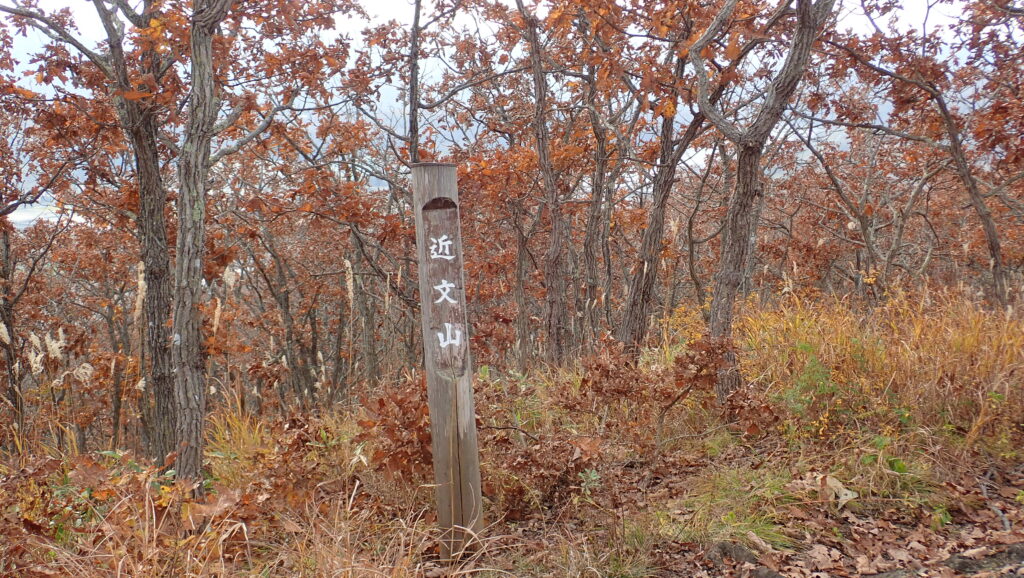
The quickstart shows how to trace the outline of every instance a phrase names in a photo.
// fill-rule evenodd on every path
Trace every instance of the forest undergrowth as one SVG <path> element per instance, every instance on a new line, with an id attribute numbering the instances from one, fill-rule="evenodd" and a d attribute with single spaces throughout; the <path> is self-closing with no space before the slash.
<path id="1" fill-rule="evenodd" d="M 431 481 L 429 424 L 422 375 L 411 371 L 401 381 L 364 389 L 352 407 L 321 415 L 250 415 L 229 402 L 213 410 L 207 424 L 207 497 L 200 502 L 139 456 L 116 450 L 75 455 L 37 440 L 0 460 L 0 576 L 610 576 L 912 576 L 999 575 L 1019 571 L 1024 551 L 1024 324 L 1019 314 L 989 310 L 957 292 L 897 294 L 872 305 L 839 298 L 784 296 L 777 304 L 744 303 L 732 343 L 707 341 L 700 310 L 682 307 L 660 321 L 660 338 L 633 364 L 610 343 L 569 369 L 539 369 L 522 376 L 481 365 L 475 383 L 488 528 L 454 568 L 440 566 Z M 714 384 L 724 354 L 732 349 L 740 359 L 745 386 L 723 403 L 715 399 Z"/>

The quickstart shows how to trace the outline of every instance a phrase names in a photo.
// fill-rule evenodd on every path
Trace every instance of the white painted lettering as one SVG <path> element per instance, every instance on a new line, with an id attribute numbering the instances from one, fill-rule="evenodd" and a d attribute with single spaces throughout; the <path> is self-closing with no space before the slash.
<path id="1" fill-rule="evenodd" d="M 439 344 L 442 349 L 446 348 L 451 345 L 457 346 L 461 345 L 461 340 L 462 332 L 455 324 L 449 323 L 445 323 L 445 332 L 437 332 L 436 334 L 439 340 Z"/>
<path id="2" fill-rule="evenodd" d="M 431 259 L 438 259 L 453 260 L 455 257 L 452 252 L 453 240 L 448 237 L 448 235 L 443 235 L 439 238 L 430 238 L 429 252 Z"/>
<path id="3" fill-rule="evenodd" d="M 455 284 L 449 281 L 442 279 L 441 283 L 432 288 L 440 293 L 440 297 L 433 302 L 436 303 L 440 303 L 447 302 L 453 304 L 457 304 L 457 302 L 450 294 L 451 290 L 455 288 Z"/>

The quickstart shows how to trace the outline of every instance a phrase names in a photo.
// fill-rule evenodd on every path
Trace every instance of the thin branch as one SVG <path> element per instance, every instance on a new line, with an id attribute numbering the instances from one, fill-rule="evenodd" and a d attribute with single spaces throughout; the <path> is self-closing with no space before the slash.
<path id="1" fill-rule="evenodd" d="M 140 13 L 133 9 L 129 3 L 125 0 L 111 0 L 131 23 L 136 27 L 142 29 L 149 27 L 149 23 L 146 19 L 146 15 Z"/>
<path id="2" fill-rule="evenodd" d="M 525 65 L 506 70 L 492 73 L 468 80 L 446 91 L 442 96 L 435 100 L 424 103 L 419 103 L 419 108 L 426 110 L 431 110 L 440 106 L 456 96 L 461 91 L 483 84 L 500 77 L 525 71 L 529 68 Z"/>
<path id="3" fill-rule="evenodd" d="M 834 126 L 838 126 L 868 130 L 895 136 L 903 139 L 922 143 L 943 151 L 949 151 L 948 146 L 923 136 L 909 133 L 885 125 L 863 122 L 848 122 L 835 119 L 828 119 L 816 116 L 791 108 L 791 113 L 801 118 L 823 124 Z"/>
<path id="4" fill-rule="evenodd" d="M 700 109 L 712 124 L 722 132 L 725 137 L 734 142 L 742 142 L 745 137 L 745 133 L 725 117 L 711 101 L 710 84 L 707 71 L 700 53 L 720 32 L 725 22 L 731 15 L 739 0 L 729 0 L 719 11 L 705 32 L 689 49 L 689 59 L 696 75 L 698 87 L 698 98 Z"/>
<path id="5" fill-rule="evenodd" d="M 278 112 L 289 109 L 291 104 L 294 100 L 294 94 L 286 103 L 276 106 L 265 115 L 260 124 L 255 127 L 243 137 L 232 144 L 227 146 L 211 156 L 209 162 L 209 166 L 212 167 L 225 157 L 239 151 L 244 146 L 264 133 L 271 125 Z"/>
<path id="6" fill-rule="evenodd" d="M 355 106 L 356 110 L 366 117 L 379 129 L 383 131 L 395 140 L 402 142 L 409 142 L 408 136 L 399 134 L 395 130 L 388 127 L 382 123 L 380 121 L 377 117 L 371 114 L 362 107 L 357 105 Z"/>
<path id="7" fill-rule="evenodd" d="M 16 16 L 26 18 L 32 26 L 45 34 L 53 40 L 66 42 L 75 48 L 97 66 L 107 78 L 114 79 L 115 75 L 106 57 L 89 49 L 76 37 L 54 20 L 42 13 L 16 7 L 0 5 L 0 11 Z"/>
<path id="8" fill-rule="evenodd" d="M 10 301 L 12 307 L 18 303 L 27 290 L 30 282 L 41 261 L 45 258 L 52 248 L 58 236 L 68 230 L 73 222 L 74 218 L 73 213 L 67 217 L 66 223 L 61 227 L 58 225 L 40 252 L 32 259 L 20 288 Z"/>

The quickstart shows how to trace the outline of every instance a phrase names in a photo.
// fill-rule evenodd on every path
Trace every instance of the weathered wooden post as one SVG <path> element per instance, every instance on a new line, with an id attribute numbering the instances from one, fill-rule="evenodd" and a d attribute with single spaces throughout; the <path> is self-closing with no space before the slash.
<path id="1" fill-rule="evenodd" d="M 417 237 L 422 325 L 439 524 L 444 533 L 441 556 L 448 561 L 458 556 L 483 526 L 479 457 L 472 386 L 472 371 L 466 316 L 463 265 L 455 165 L 439 163 L 424 163 L 412 165 L 412 177 Z"/>

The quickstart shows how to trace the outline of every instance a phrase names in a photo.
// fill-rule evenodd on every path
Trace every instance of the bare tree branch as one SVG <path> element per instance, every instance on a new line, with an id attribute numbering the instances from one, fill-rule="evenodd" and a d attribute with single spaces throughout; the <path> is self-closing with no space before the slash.
<path id="1" fill-rule="evenodd" d="M 290 109 L 291 105 L 294 100 L 294 95 L 286 103 L 276 106 L 265 115 L 260 123 L 244 136 L 211 156 L 209 162 L 209 166 L 212 167 L 225 157 L 239 151 L 244 146 L 264 133 L 271 125 L 274 119 L 279 112 Z"/>
<path id="2" fill-rule="evenodd" d="M 529 68 L 526 65 L 492 73 L 468 80 L 450 89 L 437 99 L 423 103 L 419 103 L 419 108 L 429 110 L 439 107 L 457 95 L 461 91 L 483 84 L 500 77 L 525 71 Z"/>
<path id="3" fill-rule="evenodd" d="M 107 57 L 87 48 L 81 41 L 53 19 L 42 13 L 29 10 L 18 7 L 0 5 L 0 11 L 27 19 L 31 26 L 39 30 L 55 41 L 62 41 L 71 45 L 92 62 L 111 80 L 116 77 Z"/>

